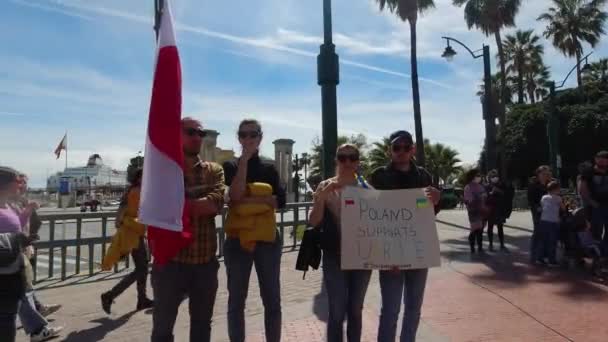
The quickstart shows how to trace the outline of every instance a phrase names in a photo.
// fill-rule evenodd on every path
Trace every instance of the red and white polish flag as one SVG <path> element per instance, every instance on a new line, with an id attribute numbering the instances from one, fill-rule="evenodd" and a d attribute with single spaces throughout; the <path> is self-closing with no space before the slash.
<path id="1" fill-rule="evenodd" d="M 139 222 L 148 225 L 148 239 L 155 264 L 165 264 L 177 255 L 180 250 L 187 246 L 192 240 L 191 228 L 188 221 L 187 208 L 185 198 L 184 171 L 184 159 L 181 135 L 181 107 L 182 97 L 181 70 L 179 54 L 177 49 L 169 1 L 165 1 L 158 37 L 158 45 L 148 125 L 139 213 Z"/>

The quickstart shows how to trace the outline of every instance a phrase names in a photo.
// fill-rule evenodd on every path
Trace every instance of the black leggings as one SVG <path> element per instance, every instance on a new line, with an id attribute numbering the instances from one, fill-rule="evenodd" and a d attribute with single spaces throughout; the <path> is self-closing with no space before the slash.
<path id="1" fill-rule="evenodd" d="M 146 289 L 148 274 L 148 254 L 145 240 L 142 236 L 140 239 L 138 248 L 132 250 L 131 255 L 135 265 L 135 269 L 125 277 L 108 292 L 112 298 L 116 298 L 135 282 L 137 282 L 137 286 L 138 300 L 143 300 L 147 298 L 146 293 Z"/>
<path id="2" fill-rule="evenodd" d="M 471 231 L 468 238 L 471 250 L 471 252 L 475 252 L 475 242 L 477 242 L 478 249 L 480 252 L 483 248 L 482 247 L 483 233 L 483 229 L 477 229 L 479 230 Z"/>
<path id="3" fill-rule="evenodd" d="M 492 248 L 493 244 L 493 238 L 494 234 L 493 229 L 494 231 L 494 225 L 496 225 L 499 239 L 501 247 L 504 247 L 504 231 L 503 227 L 504 223 L 496 223 L 492 221 L 488 221 L 488 230 L 487 232 L 488 236 L 489 244 Z"/>

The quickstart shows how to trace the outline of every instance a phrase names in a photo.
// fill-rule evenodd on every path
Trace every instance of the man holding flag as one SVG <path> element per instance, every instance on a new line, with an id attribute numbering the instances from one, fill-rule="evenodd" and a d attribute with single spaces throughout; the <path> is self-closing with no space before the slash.
<path id="1" fill-rule="evenodd" d="M 173 331 L 179 307 L 185 297 L 189 297 L 190 327 L 190 341 L 210 341 L 212 316 L 218 284 L 217 274 L 219 266 L 216 256 L 217 243 L 216 238 L 215 217 L 223 207 L 224 189 L 224 174 L 221 166 L 201 161 L 198 155 L 201 150 L 204 133 L 200 122 L 191 118 L 181 119 L 181 71 L 178 51 L 176 45 L 169 2 L 164 0 L 165 6 L 161 6 L 160 25 L 158 32 L 158 49 L 150 109 L 139 213 L 139 222 L 148 225 L 148 239 L 154 262 L 152 273 L 152 284 L 155 301 L 152 336 L 152 342 L 170 342 L 174 340 Z"/>

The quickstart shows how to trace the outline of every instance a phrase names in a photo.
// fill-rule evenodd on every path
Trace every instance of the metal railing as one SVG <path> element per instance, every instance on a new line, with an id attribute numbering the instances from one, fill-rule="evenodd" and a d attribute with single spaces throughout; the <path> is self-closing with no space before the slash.
<path id="1" fill-rule="evenodd" d="M 88 275 L 93 276 L 101 271 L 99 267 L 115 231 L 114 224 L 117 211 L 106 211 L 91 213 L 43 213 L 39 215 L 43 223 L 40 233 L 42 239 L 34 243 L 34 255 L 33 259 L 34 281 L 56 278 L 59 274 L 61 281 L 75 275 L 82 275 L 82 263 L 88 268 Z M 312 203 L 288 203 L 285 209 L 277 211 L 277 223 L 284 249 L 296 250 L 299 246 L 298 235 L 298 228 L 306 225 Z M 219 258 L 223 257 L 223 246 L 225 239 L 224 227 L 226 218 L 227 208 L 223 208 L 222 215 L 217 217 L 216 222 L 218 245 L 217 253 Z M 129 257 L 125 257 L 120 263 L 115 265 L 114 271 L 118 272 L 121 268 L 130 268 Z M 46 268 L 46 278 L 41 274 Z M 290 233 L 287 239 L 285 232 Z"/>

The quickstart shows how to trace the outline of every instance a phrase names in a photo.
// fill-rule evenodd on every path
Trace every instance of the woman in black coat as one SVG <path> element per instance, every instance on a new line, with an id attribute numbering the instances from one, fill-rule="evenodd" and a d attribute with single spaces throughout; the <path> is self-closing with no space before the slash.
<path id="1" fill-rule="evenodd" d="M 488 231 L 489 249 L 493 251 L 493 234 L 494 226 L 498 227 L 497 228 L 501 251 L 507 251 L 504 242 L 504 232 L 503 225 L 510 216 L 512 211 L 512 204 L 514 193 L 513 187 L 501 180 L 497 171 L 493 170 L 488 173 L 488 184 L 486 190 L 487 190 L 488 198 L 486 204 L 489 210 L 488 215 Z"/>

